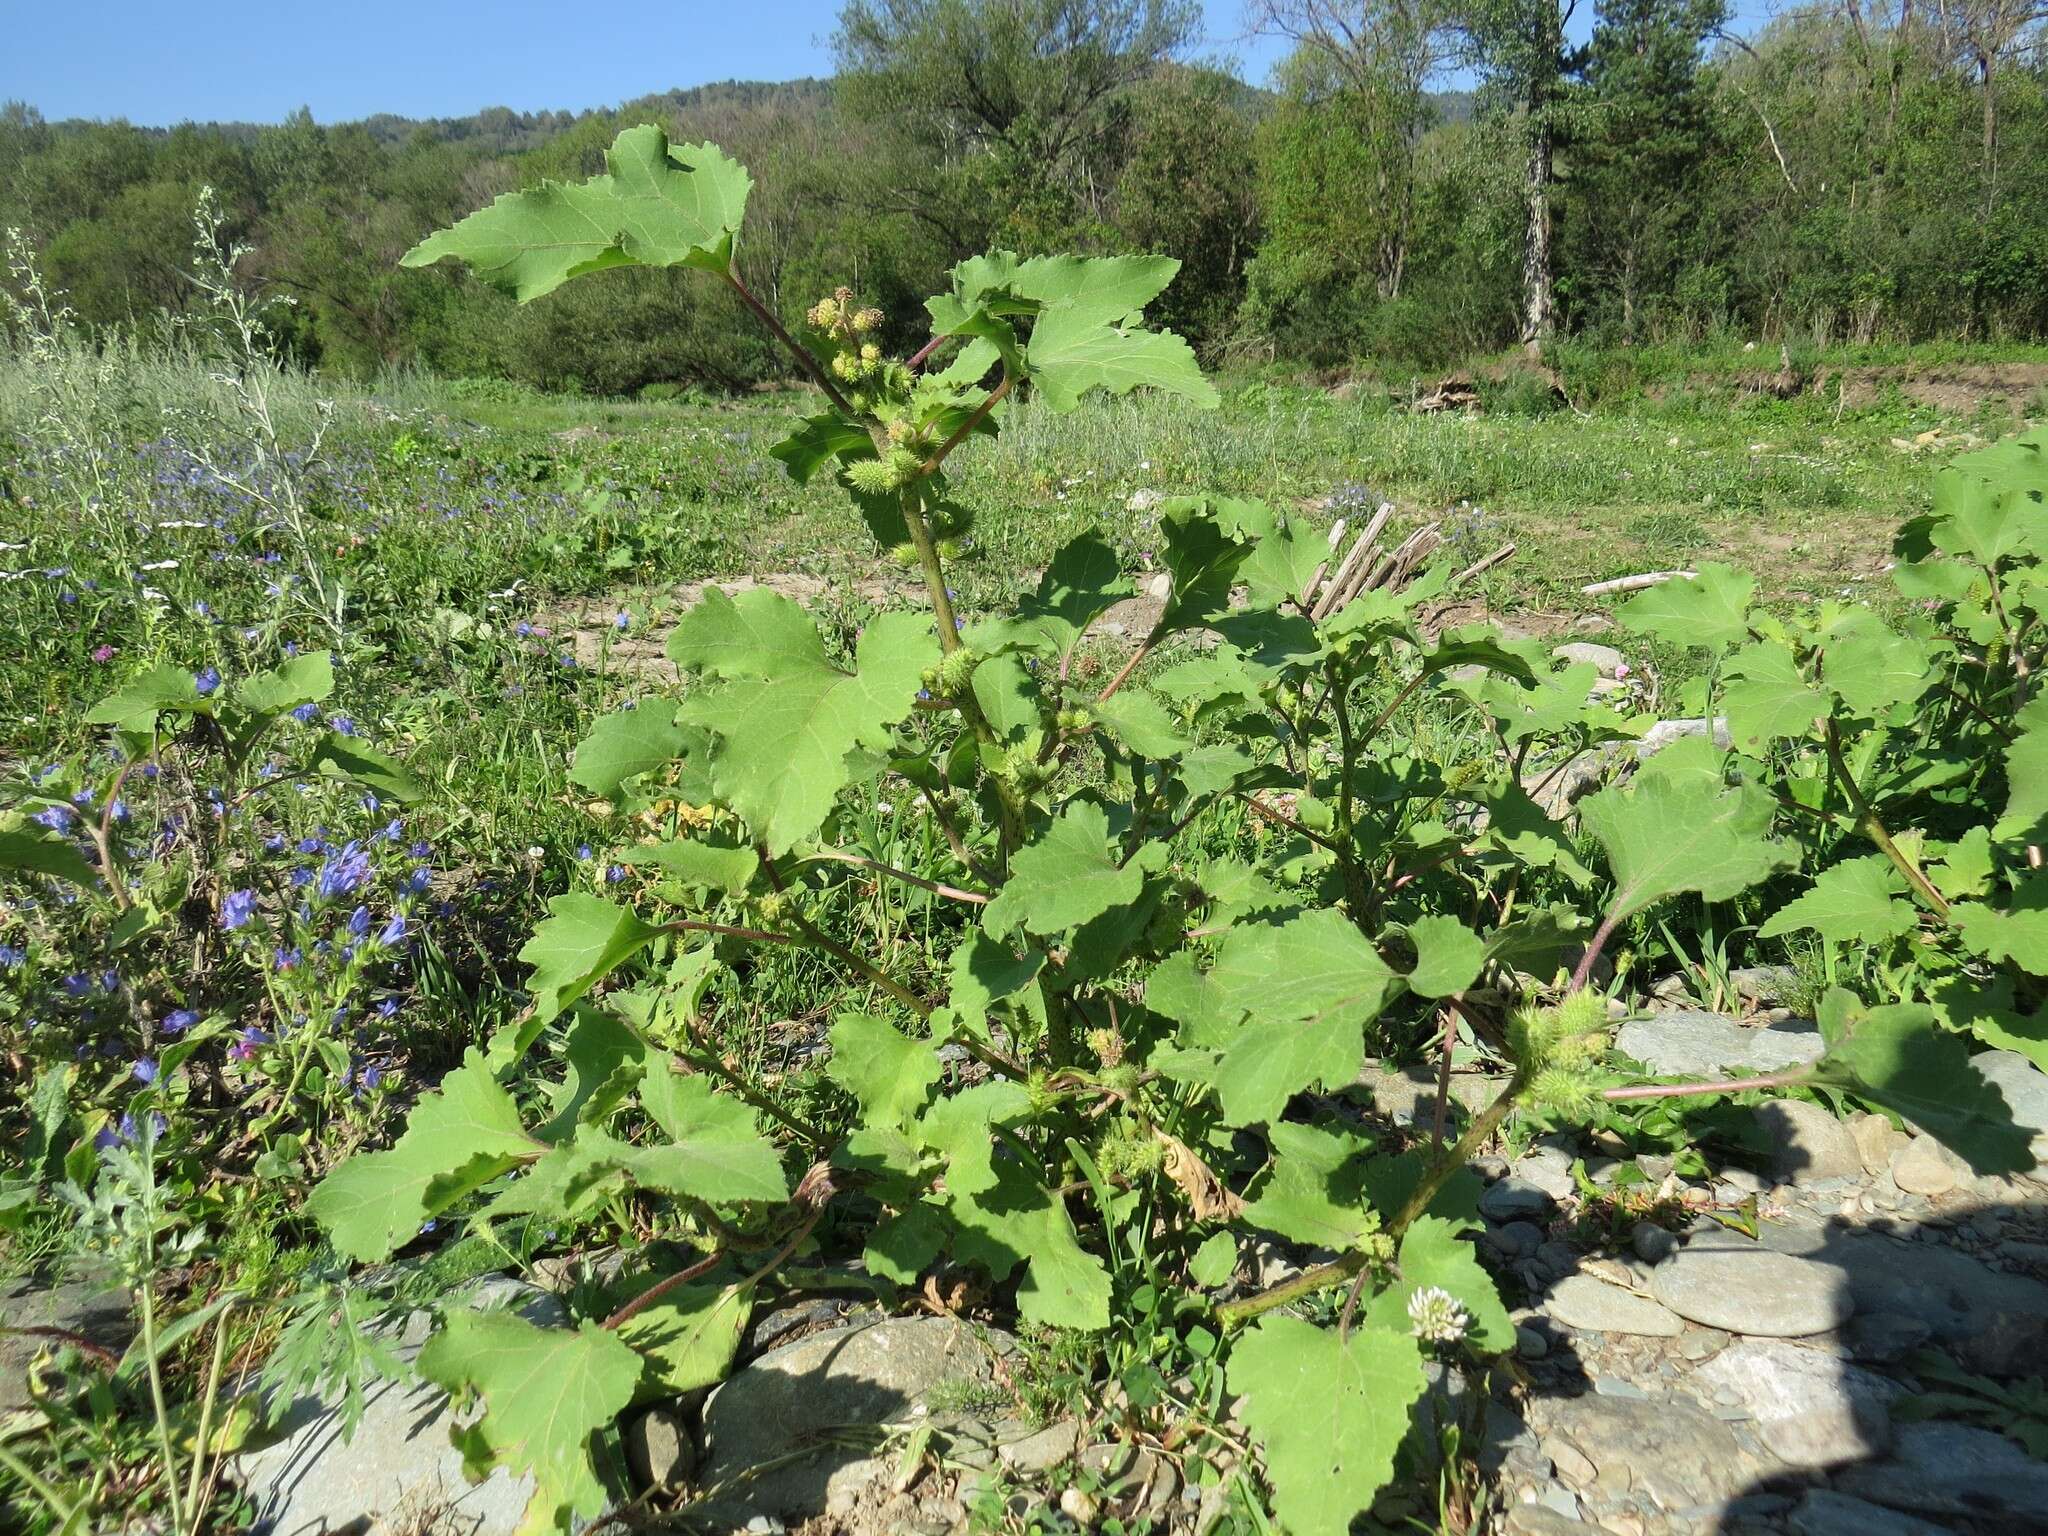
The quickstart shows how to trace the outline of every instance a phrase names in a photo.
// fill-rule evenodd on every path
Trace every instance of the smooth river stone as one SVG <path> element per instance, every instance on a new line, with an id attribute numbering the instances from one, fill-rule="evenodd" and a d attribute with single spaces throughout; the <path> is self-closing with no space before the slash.
<path id="1" fill-rule="evenodd" d="M 1651 1291 L 1657 1300 L 1684 1319 L 1739 1335 L 1769 1337 L 1798 1337 L 1832 1330 L 1844 1324 L 1854 1311 L 1854 1298 L 1844 1276 L 1827 1265 L 1757 1246 L 1738 1248 L 1687 1248 L 1651 1271 Z"/>
<path id="2" fill-rule="evenodd" d="M 1555 1321 L 1580 1331 L 1667 1337 L 1677 1337 L 1685 1326 L 1675 1313 L 1654 1301 L 1589 1274 L 1577 1274 L 1562 1279 L 1542 1303 L 1543 1309 Z"/>

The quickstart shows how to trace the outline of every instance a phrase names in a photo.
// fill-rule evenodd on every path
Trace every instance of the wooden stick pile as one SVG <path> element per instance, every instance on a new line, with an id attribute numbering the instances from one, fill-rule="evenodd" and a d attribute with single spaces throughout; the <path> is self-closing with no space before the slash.
<path id="1" fill-rule="evenodd" d="M 1302 600 L 1312 619 L 1320 621 L 1363 593 L 1378 589 L 1397 590 L 1407 584 L 1425 561 L 1443 542 L 1439 523 L 1432 521 L 1411 532 L 1396 548 L 1383 553 L 1379 548 L 1379 539 L 1394 511 L 1392 503 L 1382 503 L 1331 569 L 1328 560 L 1319 565 L 1304 589 Z M 1514 554 L 1516 546 L 1511 542 L 1462 571 L 1451 584 L 1454 588 Z M 1333 554 L 1343 543 L 1348 527 L 1341 518 L 1332 527 L 1328 541 Z"/>

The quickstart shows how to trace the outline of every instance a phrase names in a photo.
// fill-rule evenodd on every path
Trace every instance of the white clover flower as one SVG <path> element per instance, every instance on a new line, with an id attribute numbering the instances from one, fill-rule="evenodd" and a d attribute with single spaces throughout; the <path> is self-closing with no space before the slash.
<path id="1" fill-rule="evenodd" d="M 1448 1344 L 1459 1342 L 1465 1337 L 1469 1324 L 1469 1315 L 1457 1300 L 1441 1288 L 1432 1286 L 1417 1289 L 1410 1297 L 1407 1308 L 1415 1337 L 1431 1343 Z"/>

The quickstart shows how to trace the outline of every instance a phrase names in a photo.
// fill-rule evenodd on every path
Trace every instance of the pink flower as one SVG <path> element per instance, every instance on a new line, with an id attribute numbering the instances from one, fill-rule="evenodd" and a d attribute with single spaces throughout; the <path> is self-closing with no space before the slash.
<path id="1" fill-rule="evenodd" d="M 103 644 L 91 651 L 91 659 L 96 663 L 104 664 L 112 660 L 117 653 L 116 648 L 108 644 Z"/>

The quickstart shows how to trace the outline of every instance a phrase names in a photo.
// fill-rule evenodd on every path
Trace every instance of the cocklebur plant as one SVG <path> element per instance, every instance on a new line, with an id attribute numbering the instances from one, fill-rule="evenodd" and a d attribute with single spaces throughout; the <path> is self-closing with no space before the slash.
<path id="1" fill-rule="evenodd" d="M 324 713 L 335 677 L 326 652 L 237 679 L 161 666 L 138 676 L 87 714 L 112 735 L 108 750 L 41 766 L 5 787 L 0 816 L 0 1039 L 51 1107 L 31 1180 L 66 1172 L 87 1183 L 95 1141 L 121 1136 L 122 1106 L 137 1084 L 155 1087 L 171 1125 L 165 1146 L 270 1176 L 306 1177 L 298 1159 L 307 1134 L 334 1120 L 369 1122 L 381 1101 L 391 1026 L 402 1002 L 404 964 L 431 877 L 429 849 L 407 834 L 400 805 L 420 792 L 402 766 L 364 740 L 345 715 Z"/>
<path id="2" fill-rule="evenodd" d="M 705 1384 L 728 1367 L 755 1292 L 807 1245 L 852 1244 L 876 1282 L 997 1298 L 1028 1326 L 1099 1334 L 1138 1313 L 1225 1347 L 1224 1373 L 1291 1531 L 1336 1536 L 1405 1462 L 1428 1363 L 1507 1350 L 1514 1329 L 1473 1248 L 1477 1182 L 1462 1166 L 1522 1104 L 1574 1115 L 1631 1093 L 1730 1093 L 1743 1083 L 1630 1086 L 1608 1061 L 1608 1001 L 1589 985 L 1603 948 L 1661 904 L 1770 893 L 1800 859 L 1775 795 L 1707 735 L 1673 748 L 1584 804 L 1582 838 L 1537 807 L 1546 768 L 1647 729 L 1589 694 L 1594 671 L 1484 629 L 1437 629 L 1425 611 L 1451 580 L 1443 570 L 1316 615 L 1327 540 L 1260 501 L 1188 498 L 1161 507 L 1157 536 L 1169 590 L 1125 664 L 1097 686 L 1087 636 L 1133 586 L 1099 533 L 1071 540 L 1010 612 L 969 623 L 952 609 L 944 542 L 972 525 L 945 466 L 1021 390 L 1060 411 L 1094 390 L 1159 389 L 1213 401 L 1184 344 L 1141 323 L 1175 269 L 1165 258 L 977 257 L 930 303 L 932 342 L 903 361 L 880 353 L 873 314 L 843 289 L 809 311 L 801 340 L 748 289 L 733 260 L 748 178 L 722 153 L 637 128 L 619 137 L 605 177 L 511 195 L 418 246 L 409 263 L 456 257 L 525 298 L 617 264 L 690 265 L 725 283 L 788 348 L 825 400 L 772 452 L 800 480 L 829 469 L 859 504 L 878 543 L 922 572 L 929 608 L 882 611 L 842 648 L 786 597 L 710 590 L 668 638 L 682 691 L 594 721 L 570 775 L 647 839 L 619 849 L 623 889 L 559 896 L 525 948 L 533 1007 L 420 1103 L 397 1142 L 335 1169 L 310 1204 L 343 1255 L 379 1262 L 460 1206 L 485 1228 L 514 1220 L 635 1240 L 616 1292 L 568 1328 L 454 1309 L 420 1360 L 423 1375 L 485 1405 L 460 1440 L 475 1470 L 499 1462 L 537 1477 L 528 1530 L 570 1529 L 614 1496 L 615 1418 L 632 1402 Z M 728 1062 L 706 1021 L 768 946 L 818 952 L 845 991 L 825 1069 L 845 1113 L 800 1112 Z M 1402 1146 L 1334 1108 L 1374 1052 L 1451 1042 L 1461 1026 L 1507 1062 L 1505 1086 L 1448 1147 Z M 1883 1104 L 1915 1091 L 1926 1051 L 1844 993 L 1825 1019 L 1833 1048 L 1811 1080 Z M 846 905 L 877 886 L 896 892 L 936 962 L 916 969 L 846 942 Z M 920 808 L 933 857 L 913 870 L 850 846 L 876 798 Z M 1238 1250 L 1256 1237 L 1332 1255 L 1265 1291 L 1239 1283 Z M 544 1035 L 565 1069 L 551 1087 L 517 1077 Z"/>

